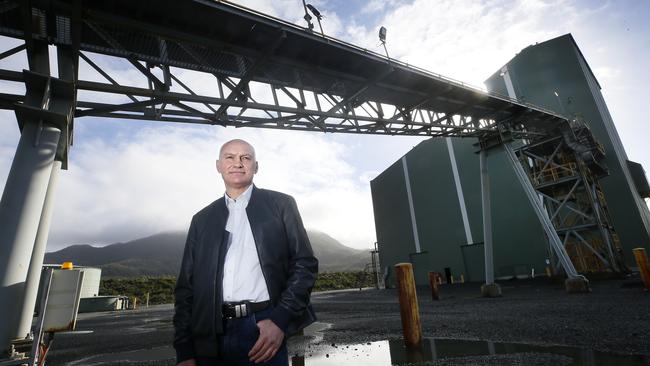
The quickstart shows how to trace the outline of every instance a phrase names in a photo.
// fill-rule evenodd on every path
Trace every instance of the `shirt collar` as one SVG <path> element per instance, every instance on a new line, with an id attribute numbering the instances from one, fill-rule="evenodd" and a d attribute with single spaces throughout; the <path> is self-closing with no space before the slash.
<path id="1" fill-rule="evenodd" d="M 230 198 L 227 193 L 224 193 L 224 197 L 226 202 L 227 207 L 229 208 L 235 205 L 242 205 L 246 207 L 250 199 L 252 192 L 253 184 L 252 184 L 248 186 L 248 187 L 244 192 L 235 199 Z"/>

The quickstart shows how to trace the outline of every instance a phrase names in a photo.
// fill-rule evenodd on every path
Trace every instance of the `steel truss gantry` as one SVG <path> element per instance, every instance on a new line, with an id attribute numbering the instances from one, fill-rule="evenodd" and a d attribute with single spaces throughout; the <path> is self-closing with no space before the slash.
<path id="1" fill-rule="evenodd" d="M 82 31 L 78 57 L 103 77 L 102 81 L 78 80 L 75 86 L 79 93 L 74 117 L 90 116 L 264 128 L 327 132 L 427 136 L 477 136 L 493 131 L 498 123 L 526 124 L 561 123 L 563 118 L 550 112 L 500 96 L 490 95 L 457 82 L 413 68 L 330 38 L 314 35 L 292 25 L 260 15 L 252 22 L 250 12 L 225 4 L 201 1 L 184 1 L 183 8 L 212 11 L 216 19 L 202 27 L 201 21 L 185 28 L 164 8 L 177 9 L 177 2 L 156 2 L 155 9 L 145 2 L 112 1 L 85 5 L 80 19 L 74 20 L 69 13 L 70 4 L 66 1 L 33 1 L 32 19 L 40 26 L 33 36 L 55 45 L 71 45 L 71 38 L 66 32 L 75 20 Z M 93 59 L 92 54 L 110 55 L 126 61 L 143 76 L 143 85 L 122 85 Z M 18 11 L 21 1 L 5 1 L 0 34 L 21 38 L 24 34 L 22 27 L 12 14 Z M 214 93 L 206 94 L 195 91 L 181 75 L 186 69 L 204 73 L 204 82 L 214 87 Z M 0 80 L 22 83 L 27 77 L 21 72 L 1 70 Z M 0 107 L 12 109 L 14 104 L 24 100 L 21 95 L 2 94 L 0 98 Z M 327 66 L 310 55 L 295 54 L 304 47 L 311 48 L 303 52 L 325 52 L 331 54 Z M 132 14 L 157 11 L 161 14 L 148 21 Z M 218 20 L 227 20 L 238 25 L 221 29 Z M 5 57 L 25 49 L 19 46 L 2 53 Z M 115 100 L 115 95 L 124 96 L 124 103 L 106 102 Z M 235 14 L 246 16 L 234 22 L 231 17 Z M 259 101 L 270 94 L 273 100 Z M 534 128 L 528 128 L 529 133 L 535 133 Z"/>
<path id="2" fill-rule="evenodd" d="M 593 137 L 587 126 L 582 121 L 572 121 L 572 129 L 556 136 L 549 137 L 524 145 L 517 149 L 519 160 L 543 205 L 566 251 L 579 272 L 601 272 L 607 270 L 618 272 L 626 268 L 621 257 L 622 250 L 615 231 L 611 225 L 606 203 L 598 179 L 609 174 L 604 162 L 604 148 Z M 552 270 L 558 271 L 560 258 L 556 254 Z"/>
<path id="3" fill-rule="evenodd" d="M 42 264 L 51 213 L 51 202 L 59 169 L 67 169 L 68 151 L 72 143 L 75 118 L 96 117 L 324 132 L 395 135 L 476 137 L 486 147 L 496 141 L 501 145 L 504 136 L 533 142 L 571 128 L 565 116 L 503 96 L 487 93 L 464 84 L 393 60 L 332 38 L 310 32 L 291 24 L 232 4 L 208 0 L 108 1 L 83 2 L 79 0 L 4 0 L 0 2 L 0 35 L 21 40 L 25 43 L 1 52 L 0 59 L 26 53 L 30 70 L 0 69 L 0 108 L 14 110 L 22 133 L 0 206 L 0 292 L 0 341 L 3 352 L 12 338 L 24 337 L 30 329 L 23 319 L 31 319 L 33 285 Z M 100 64 L 108 56 L 112 62 L 123 62 L 138 73 L 142 80 L 122 80 L 119 74 Z M 49 70 L 49 45 L 57 47 L 58 75 Z M 188 80 L 188 72 L 201 74 L 200 89 Z M 569 277 L 578 277 L 570 262 L 563 264 Z M 91 70 L 100 77 L 92 78 L 78 70 Z M 25 87 L 25 94 L 5 92 Z M 532 188 L 531 182 L 522 179 L 522 186 Z M 492 257 L 486 244 L 486 260 Z M 546 235 L 558 237 L 554 230 Z"/>

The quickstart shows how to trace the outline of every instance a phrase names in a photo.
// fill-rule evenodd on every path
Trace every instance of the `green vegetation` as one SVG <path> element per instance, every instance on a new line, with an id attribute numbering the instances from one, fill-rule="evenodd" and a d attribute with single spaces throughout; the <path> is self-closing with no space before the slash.
<path id="1" fill-rule="evenodd" d="M 131 298 L 136 296 L 139 304 L 144 304 L 147 292 L 149 295 L 149 304 L 152 305 L 158 304 L 173 303 L 173 294 L 176 278 L 172 276 L 162 276 L 160 277 L 147 277 L 125 278 L 109 278 L 101 280 L 99 292 L 100 295 L 125 295 Z"/>
<path id="2" fill-rule="evenodd" d="M 146 293 L 149 293 L 149 304 L 152 305 L 169 303 L 173 303 L 174 299 L 173 293 L 175 285 L 176 278 L 172 276 L 163 276 L 159 277 L 112 278 L 101 279 L 99 295 L 125 295 L 131 298 L 137 296 L 139 304 L 144 304 Z M 320 291 L 344 289 L 367 287 L 374 286 L 373 277 L 372 273 L 358 271 L 356 272 L 328 272 L 320 273 L 315 286 L 314 291 Z"/>
<path id="3" fill-rule="evenodd" d="M 369 272 L 359 271 L 353 272 L 329 272 L 319 273 L 314 289 L 314 291 L 321 291 L 345 289 L 368 287 L 374 287 L 374 281 L 373 274 Z"/>

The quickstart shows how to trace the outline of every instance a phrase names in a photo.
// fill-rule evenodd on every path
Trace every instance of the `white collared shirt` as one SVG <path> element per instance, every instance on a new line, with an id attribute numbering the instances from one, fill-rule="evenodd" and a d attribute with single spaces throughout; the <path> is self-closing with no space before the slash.
<path id="1" fill-rule="evenodd" d="M 257 302 L 269 300 L 270 298 L 261 267 L 249 220 L 246 213 L 246 208 L 251 197 L 253 184 L 251 184 L 240 196 L 235 199 L 230 198 L 227 194 L 224 195 L 229 214 L 225 229 L 230 233 L 227 253 L 225 259 L 222 287 L 223 291 L 223 300 L 227 302 L 234 302 L 247 300 Z"/>

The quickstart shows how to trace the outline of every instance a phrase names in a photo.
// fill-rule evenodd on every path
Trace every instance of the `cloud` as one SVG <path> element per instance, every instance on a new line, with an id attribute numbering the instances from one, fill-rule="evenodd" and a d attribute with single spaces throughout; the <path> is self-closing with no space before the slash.
<path id="1" fill-rule="evenodd" d="M 390 56 L 402 61 L 449 77 L 480 86 L 485 79 L 527 45 L 569 32 L 571 24 L 582 15 L 582 11 L 574 7 L 570 2 L 562 0 L 550 1 L 486 2 L 467 0 L 418 0 L 407 3 L 401 3 L 386 13 L 374 24 L 350 24 L 345 37 L 350 41 L 377 52 L 384 53 L 377 41 L 377 30 L 381 24 L 388 28 L 387 46 Z M 377 7 L 371 2 L 366 7 L 373 10 Z"/>
<path id="2" fill-rule="evenodd" d="M 363 6 L 360 11 L 361 15 L 374 14 L 382 14 L 393 9 L 395 7 L 405 3 L 405 1 L 395 0 L 371 0 L 367 2 Z"/>
<path id="3" fill-rule="evenodd" d="M 615 84 L 616 80 L 621 74 L 621 70 L 613 67 L 602 66 L 592 69 L 595 76 L 598 81 L 603 84 Z"/>
<path id="4" fill-rule="evenodd" d="M 128 240 L 164 230 L 185 230 L 195 212 L 223 194 L 224 186 L 214 167 L 214 163 L 219 146 L 224 142 L 235 137 L 247 139 L 256 147 L 261 169 L 255 179 L 258 186 L 292 194 L 296 198 L 306 226 L 326 232 L 348 245 L 369 248 L 374 240 L 374 232 L 368 186 L 358 181 L 356 169 L 344 160 L 347 147 L 327 138 L 308 133 L 225 129 L 220 127 L 170 126 L 143 129 L 127 140 L 117 141 L 98 139 L 85 139 L 74 149 L 74 157 L 69 170 L 61 173 L 48 250 L 74 243 L 108 243 Z M 97 119 L 84 122 L 96 126 L 102 122 Z"/>
<path id="5" fill-rule="evenodd" d="M 13 111 L 0 110 L 0 188 L 3 188 L 7 178 L 20 135 L 18 126 Z"/>

